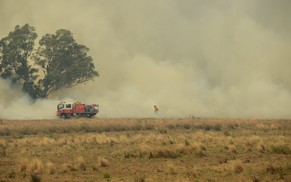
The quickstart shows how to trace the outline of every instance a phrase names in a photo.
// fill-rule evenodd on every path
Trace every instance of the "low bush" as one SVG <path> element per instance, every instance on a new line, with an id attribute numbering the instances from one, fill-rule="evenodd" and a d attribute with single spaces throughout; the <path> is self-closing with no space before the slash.
<path id="1" fill-rule="evenodd" d="M 287 154 L 285 155 L 290 154 L 291 154 L 291 151 L 289 147 L 287 146 L 271 146 L 271 150 L 273 153 L 282 154 Z"/>
<path id="2" fill-rule="evenodd" d="M 282 173 L 283 169 L 282 171 L 282 167 L 276 167 L 275 165 L 271 164 L 266 167 L 266 172 L 270 174 L 278 174 Z"/>

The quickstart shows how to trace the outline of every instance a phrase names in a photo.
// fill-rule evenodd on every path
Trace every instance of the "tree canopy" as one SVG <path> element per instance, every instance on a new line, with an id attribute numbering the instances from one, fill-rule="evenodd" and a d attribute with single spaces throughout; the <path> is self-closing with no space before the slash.
<path id="1" fill-rule="evenodd" d="M 10 32 L 7 37 L 2 38 L 0 41 L 0 76 L 4 79 L 9 79 L 15 84 L 21 84 L 23 91 L 28 93 L 33 98 L 47 98 L 51 93 L 63 88 L 69 88 L 88 81 L 99 75 L 95 68 L 92 57 L 88 56 L 89 48 L 83 45 L 77 43 L 72 34 L 69 30 L 61 29 L 57 30 L 55 34 L 46 34 L 40 39 L 38 48 L 34 48 L 35 42 L 37 35 L 35 28 L 26 24 L 21 27 L 17 25 L 14 31 Z"/>
<path id="2" fill-rule="evenodd" d="M 32 67 L 29 63 L 29 59 L 32 54 L 35 43 L 34 42 L 37 37 L 37 33 L 35 32 L 35 28 L 26 24 L 21 27 L 18 24 L 15 28 L 14 31 L 9 33 L 8 36 L 0 40 L 0 74 L 3 79 L 7 79 L 11 80 L 14 84 L 18 83 L 23 85 L 22 90 L 29 93 L 32 98 L 37 98 L 39 91 L 38 86 L 34 83 L 38 76 L 37 74 L 37 69 Z"/>

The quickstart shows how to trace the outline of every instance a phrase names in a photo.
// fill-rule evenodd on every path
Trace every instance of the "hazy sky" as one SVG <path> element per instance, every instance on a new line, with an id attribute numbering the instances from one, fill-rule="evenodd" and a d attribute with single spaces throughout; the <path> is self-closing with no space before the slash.
<path id="1" fill-rule="evenodd" d="M 185 117 L 192 115 L 203 117 L 291 118 L 291 112 L 291 10 L 291 0 L 121 0 L 6 0 L 0 0 L 0 38 L 4 37 L 18 25 L 23 25 L 27 23 L 35 27 L 39 37 L 47 33 L 51 34 L 62 28 L 70 30 L 78 43 L 83 44 L 90 48 L 89 54 L 93 57 L 95 65 L 100 77 L 84 85 L 69 89 L 62 90 L 54 95 L 50 100 L 45 100 L 30 104 L 29 99 L 16 88 L 10 88 L 8 83 L 0 79 L 0 118 L 53 118 L 55 114 L 56 103 L 63 100 L 72 101 L 79 100 L 90 103 L 99 103 L 101 111 L 99 117 L 153 117 L 153 106 L 157 105 L 160 110 L 159 117 Z"/>

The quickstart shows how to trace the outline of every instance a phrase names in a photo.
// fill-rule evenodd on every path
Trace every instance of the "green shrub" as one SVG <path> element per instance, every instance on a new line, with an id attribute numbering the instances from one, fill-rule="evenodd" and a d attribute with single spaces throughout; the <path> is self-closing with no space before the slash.
<path id="1" fill-rule="evenodd" d="M 104 178 L 108 180 L 112 178 L 111 177 L 108 173 L 104 173 L 103 176 Z"/>
<path id="2" fill-rule="evenodd" d="M 282 154 L 291 154 L 291 149 L 290 151 L 289 147 L 285 146 L 273 146 L 272 145 L 271 150 L 273 153 Z"/>

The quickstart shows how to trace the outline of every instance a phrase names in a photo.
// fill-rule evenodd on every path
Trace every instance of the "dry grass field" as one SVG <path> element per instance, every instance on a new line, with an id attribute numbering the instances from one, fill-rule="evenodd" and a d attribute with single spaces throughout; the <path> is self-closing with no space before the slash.
<path id="1" fill-rule="evenodd" d="M 255 182 L 266 181 L 291 181 L 291 120 L 219 119 L 156 119 L 152 118 L 136 119 L 83 119 L 22 121 L 16 120 L 0 120 L 0 181 L 99 181 L 130 181 L 134 182 L 161 181 L 176 181 L 180 182 L 195 181 L 251 181 Z"/>

